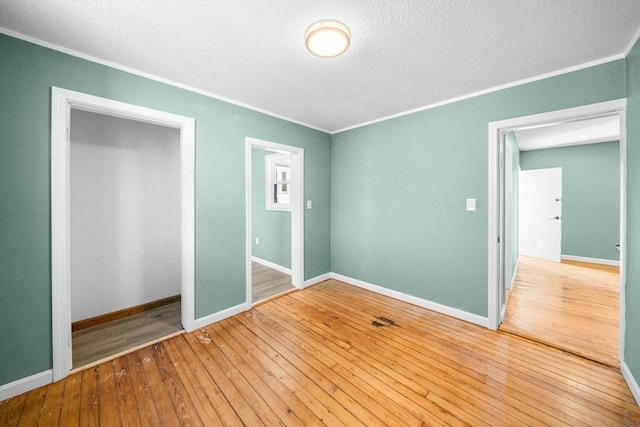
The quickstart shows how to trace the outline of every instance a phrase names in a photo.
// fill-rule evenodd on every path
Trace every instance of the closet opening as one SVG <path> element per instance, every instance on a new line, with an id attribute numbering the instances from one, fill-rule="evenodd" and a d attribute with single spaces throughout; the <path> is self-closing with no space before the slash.
<path id="1" fill-rule="evenodd" d="M 194 328 L 194 120 L 187 118 L 53 87 L 52 96 L 52 258 L 53 365 L 54 381 L 66 377 L 70 371 L 93 365 Z"/>
<path id="2" fill-rule="evenodd" d="M 180 232 L 180 133 L 178 129 L 90 112 L 71 109 L 70 131 L 70 281 L 73 369 L 83 367 L 147 343 L 183 331 L 180 316 L 181 285 Z"/>

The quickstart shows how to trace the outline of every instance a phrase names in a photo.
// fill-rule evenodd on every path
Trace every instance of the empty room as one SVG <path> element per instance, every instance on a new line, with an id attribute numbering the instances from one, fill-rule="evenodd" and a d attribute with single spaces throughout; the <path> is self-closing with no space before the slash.
<path id="1" fill-rule="evenodd" d="M 344 0 L 150 1 L 0 0 L 0 426 L 60 425 L 324 425 L 640 426 L 640 0 Z"/>

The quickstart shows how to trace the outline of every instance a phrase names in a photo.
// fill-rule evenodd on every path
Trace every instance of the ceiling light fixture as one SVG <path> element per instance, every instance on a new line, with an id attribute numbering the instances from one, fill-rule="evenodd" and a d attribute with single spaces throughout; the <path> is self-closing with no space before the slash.
<path id="1" fill-rule="evenodd" d="M 344 53 L 349 47 L 351 34 L 349 28 L 344 24 L 335 20 L 322 20 L 310 25 L 305 34 L 305 43 L 308 50 L 315 56 L 326 58 L 334 58 Z"/>

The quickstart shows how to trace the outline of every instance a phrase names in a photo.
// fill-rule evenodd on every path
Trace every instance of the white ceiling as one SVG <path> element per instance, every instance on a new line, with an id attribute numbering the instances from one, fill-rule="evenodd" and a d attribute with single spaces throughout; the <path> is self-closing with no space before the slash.
<path id="1" fill-rule="evenodd" d="M 516 130 L 515 132 L 519 149 L 523 151 L 577 145 L 615 141 L 620 139 L 620 123 L 618 114 L 613 116 L 603 117 L 572 121 L 563 123 L 552 123 L 547 125 L 526 129 Z"/>
<path id="2" fill-rule="evenodd" d="M 481 91 L 585 64 L 622 57 L 636 38 L 640 27 L 640 0 L 310 0 L 165 0 L 161 1 L 141 0 L 0 0 L 0 26 L 9 34 L 19 34 L 192 88 L 322 130 L 332 132 Z M 332 60 L 312 57 L 305 49 L 303 35 L 308 25 L 323 18 L 339 19 L 351 28 L 352 46 L 344 56 Z"/>

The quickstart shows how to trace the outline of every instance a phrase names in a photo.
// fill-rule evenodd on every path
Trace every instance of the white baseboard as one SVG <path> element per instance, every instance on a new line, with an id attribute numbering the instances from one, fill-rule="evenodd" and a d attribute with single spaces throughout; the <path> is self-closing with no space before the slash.
<path id="1" fill-rule="evenodd" d="M 4 385 L 0 385 L 0 402 L 34 389 L 53 382 L 53 370 L 47 370 L 12 382 Z"/>
<path id="2" fill-rule="evenodd" d="M 194 329 L 200 328 L 243 312 L 248 310 L 250 307 L 248 308 L 246 303 L 242 303 L 224 310 L 220 311 L 204 317 L 196 319 L 194 322 Z"/>
<path id="3" fill-rule="evenodd" d="M 616 266 L 620 266 L 620 261 L 585 257 L 569 255 L 562 254 L 561 257 L 562 260 L 568 260 L 581 262 L 598 264 Z"/>
<path id="4" fill-rule="evenodd" d="M 331 273 L 326 273 L 307 280 L 303 282 L 303 289 L 321 282 L 327 280 L 331 278 Z"/>
<path id="5" fill-rule="evenodd" d="M 292 275 L 292 270 L 269 261 L 254 256 L 250 256 L 252 261 L 273 269 L 281 272 L 288 275 Z"/>
<path id="6" fill-rule="evenodd" d="M 623 360 L 620 365 L 622 374 L 633 395 L 637 403 L 640 407 L 640 386 L 632 374 L 627 364 Z"/>
<path id="7" fill-rule="evenodd" d="M 331 278 L 381 294 L 387 296 L 425 308 L 437 312 L 462 320 L 479 325 L 484 327 L 488 327 L 488 318 L 430 301 L 372 284 L 335 273 L 330 273 Z"/>

